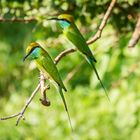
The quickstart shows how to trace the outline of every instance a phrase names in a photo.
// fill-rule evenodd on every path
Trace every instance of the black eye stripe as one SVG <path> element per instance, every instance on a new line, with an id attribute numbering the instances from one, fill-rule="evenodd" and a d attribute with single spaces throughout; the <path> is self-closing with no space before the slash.
<path id="1" fill-rule="evenodd" d="M 69 23 L 72 23 L 66 19 L 61 19 L 59 20 L 65 21 Z"/>
<path id="2" fill-rule="evenodd" d="M 36 46 L 34 47 L 30 50 L 29 55 L 32 53 L 35 48 L 39 48 L 39 46 Z"/>

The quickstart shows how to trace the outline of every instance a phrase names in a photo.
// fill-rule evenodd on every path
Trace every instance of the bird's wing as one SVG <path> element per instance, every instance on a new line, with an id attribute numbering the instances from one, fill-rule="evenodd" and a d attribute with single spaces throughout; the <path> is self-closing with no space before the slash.
<path id="1" fill-rule="evenodd" d="M 48 73 L 46 74 L 49 74 L 52 79 L 66 91 L 66 89 L 62 81 L 56 66 L 55 65 L 53 61 L 49 55 L 43 54 L 43 56 L 39 59 L 41 59 L 40 62 L 44 70 L 43 71 Z"/>
<path id="2" fill-rule="evenodd" d="M 68 29 L 64 31 L 64 33 L 71 42 L 77 47 L 79 51 L 86 55 L 96 62 L 96 60 L 88 46 L 84 38 L 76 26 L 77 25 L 74 25 L 68 28 Z"/>

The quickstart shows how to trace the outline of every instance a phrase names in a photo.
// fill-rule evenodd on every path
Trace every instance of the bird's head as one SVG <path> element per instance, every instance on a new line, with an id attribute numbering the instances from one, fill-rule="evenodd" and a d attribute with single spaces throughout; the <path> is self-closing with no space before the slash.
<path id="1" fill-rule="evenodd" d="M 59 21 L 60 20 L 64 20 L 70 23 L 74 22 L 74 19 L 72 15 L 66 14 L 62 14 L 58 16 Z"/>
<path id="2" fill-rule="evenodd" d="M 66 14 L 62 14 L 57 17 L 51 18 L 48 20 L 55 20 L 59 22 L 60 26 L 64 29 L 68 27 L 73 23 L 74 23 L 74 19 L 72 15 Z"/>
<path id="3" fill-rule="evenodd" d="M 30 43 L 26 50 L 26 54 L 24 58 L 22 59 L 25 60 L 28 56 L 28 58 L 33 59 L 37 59 L 39 57 L 41 50 L 40 44 L 37 43 L 37 42 L 34 42 Z"/>

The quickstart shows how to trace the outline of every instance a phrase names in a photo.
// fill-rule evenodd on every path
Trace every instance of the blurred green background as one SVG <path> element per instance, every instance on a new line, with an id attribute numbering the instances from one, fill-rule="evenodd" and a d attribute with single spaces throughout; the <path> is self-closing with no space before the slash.
<path id="1" fill-rule="evenodd" d="M 109 103 L 94 73 L 89 65 L 80 54 L 76 52 L 65 57 L 61 60 L 57 66 L 68 90 L 68 93 L 64 95 L 66 97 L 74 130 L 73 136 L 71 133 L 67 116 L 60 97 L 55 88 L 51 84 L 51 88 L 48 92 L 48 96 L 51 102 L 51 107 L 45 107 L 40 103 L 39 99 L 41 96 L 39 91 L 25 113 L 25 121 L 21 121 L 17 127 L 15 126 L 16 118 L 4 121 L 0 121 L 0 140 L 53 140 L 57 138 L 59 140 L 68 140 L 72 139 L 79 140 L 140 140 L 140 69 L 140 42 L 133 48 L 128 48 L 127 46 L 130 39 L 136 23 L 136 19 L 137 15 L 140 11 L 140 5 L 139 0 L 118 0 L 116 5 L 103 32 L 102 37 L 90 46 L 98 62 L 96 65 L 104 84 L 108 91 L 111 103 Z M 54 22 L 45 20 L 49 17 L 62 13 L 70 13 L 75 17 L 75 21 L 85 38 L 87 40 L 95 34 L 106 10 L 111 0 L 66 0 L 36 0 L 32 1 L 22 0 L 1 0 L 0 5 L 0 15 L 2 19 L 21 18 L 27 19 L 32 17 L 37 19 L 37 21 L 25 22 L 0 22 L 0 117 L 11 115 L 20 111 L 36 86 L 39 79 L 39 72 L 33 63 L 28 61 L 23 62 L 23 57 L 25 54 L 25 50 L 28 44 L 33 41 L 37 41 L 50 52 L 53 59 L 62 51 L 73 46 L 61 33 L 62 32 L 59 26 Z M 75 75 L 73 71 L 77 71 Z M 72 78 L 70 74 L 74 74 Z"/>

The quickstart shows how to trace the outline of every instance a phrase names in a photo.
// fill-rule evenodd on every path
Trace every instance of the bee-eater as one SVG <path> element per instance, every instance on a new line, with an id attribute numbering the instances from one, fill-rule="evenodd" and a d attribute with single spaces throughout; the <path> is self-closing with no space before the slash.
<path id="1" fill-rule="evenodd" d="M 64 85 L 62 81 L 56 66 L 53 61 L 52 59 L 46 50 L 41 47 L 39 43 L 35 42 L 31 43 L 27 48 L 26 51 L 26 55 L 23 60 L 26 60 L 24 59 L 29 58 L 31 60 L 35 60 L 35 62 L 37 66 L 38 69 L 42 71 L 45 77 L 57 85 L 59 91 L 63 102 L 64 104 L 65 109 L 67 113 L 69 121 L 71 128 L 72 128 L 71 120 L 70 117 L 67 105 L 65 99 L 64 94 L 63 96 L 62 88 L 64 91 L 68 91 L 67 90 Z"/>
<path id="2" fill-rule="evenodd" d="M 57 17 L 51 18 L 47 20 L 55 20 L 59 23 L 63 30 L 64 35 L 73 43 L 71 44 L 74 44 L 81 53 L 84 54 L 85 57 L 88 62 L 93 68 L 98 79 L 99 80 L 102 87 L 103 88 L 108 99 L 110 100 L 108 96 L 107 92 L 101 80 L 97 71 L 94 62 L 95 64 L 96 60 L 90 49 L 87 44 L 86 41 L 80 32 L 76 25 L 75 25 L 73 16 L 68 14 L 62 14 Z"/>

